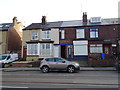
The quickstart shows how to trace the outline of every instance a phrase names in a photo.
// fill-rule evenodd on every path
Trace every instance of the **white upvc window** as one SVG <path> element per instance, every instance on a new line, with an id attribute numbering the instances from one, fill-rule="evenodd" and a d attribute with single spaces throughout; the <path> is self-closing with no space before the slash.
<path id="1" fill-rule="evenodd" d="M 50 56 L 52 52 L 51 51 L 52 45 L 49 43 L 42 43 L 41 46 L 41 54 L 44 56 Z"/>
<path id="2" fill-rule="evenodd" d="M 32 31 L 31 36 L 31 40 L 38 40 L 38 31 Z"/>
<path id="3" fill-rule="evenodd" d="M 50 39 L 50 30 L 45 30 L 47 31 L 42 31 L 42 37 L 43 35 L 42 39 Z"/>
<path id="4" fill-rule="evenodd" d="M 77 39 L 81 38 L 85 38 L 85 36 L 84 29 L 77 29 L 76 32 L 76 37 Z"/>
<path id="5" fill-rule="evenodd" d="M 103 45 L 101 44 L 91 44 L 90 47 L 90 53 L 103 53 Z"/>
<path id="6" fill-rule="evenodd" d="M 90 38 L 98 38 L 98 29 L 97 29 L 93 28 L 95 29 L 90 29 Z"/>
<path id="7" fill-rule="evenodd" d="M 63 30 L 61 30 L 61 39 L 65 39 L 65 31 Z"/>
<path id="8" fill-rule="evenodd" d="M 74 47 L 74 54 L 75 56 L 80 55 L 88 55 L 88 41 L 86 40 L 82 40 L 80 41 L 73 41 Z"/>
<path id="9" fill-rule="evenodd" d="M 38 55 L 38 44 L 27 44 L 27 55 Z"/>

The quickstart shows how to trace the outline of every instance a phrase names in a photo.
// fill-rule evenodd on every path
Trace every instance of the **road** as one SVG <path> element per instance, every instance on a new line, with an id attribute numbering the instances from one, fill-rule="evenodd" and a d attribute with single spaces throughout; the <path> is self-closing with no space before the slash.
<path id="1" fill-rule="evenodd" d="M 16 72 L 2 72 L 2 88 L 72 88 L 70 89 L 75 88 L 114 88 L 112 89 L 118 88 L 118 73 L 114 71 L 80 71 L 77 73 L 58 72 L 55 72 L 43 73 L 39 71 L 18 71 Z"/>

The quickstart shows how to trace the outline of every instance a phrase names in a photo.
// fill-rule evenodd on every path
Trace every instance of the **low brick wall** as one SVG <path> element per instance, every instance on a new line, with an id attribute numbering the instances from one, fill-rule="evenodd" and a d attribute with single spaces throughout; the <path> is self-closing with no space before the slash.
<path id="1" fill-rule="evenodd" d="M 88 65 L 91 66 L 99 66 L 97 67 L 102 66 L 114 66 L 116 61 L 115 60 L 107 59 L 102 59 L 104 60 L 101 59 L 99 60 L 88 60 Z"/>
<path id="2" fill-rule="evenodd" d="M 12 67 L 32 67 L 32 65 L 27 63 L 30 63 L 28 62 L 13 62 L 12 65 Z"/>

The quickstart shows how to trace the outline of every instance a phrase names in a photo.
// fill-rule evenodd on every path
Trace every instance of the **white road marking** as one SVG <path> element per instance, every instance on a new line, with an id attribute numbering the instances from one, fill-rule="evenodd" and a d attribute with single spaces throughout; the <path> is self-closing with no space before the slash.
<path id="1" fill-rule="evenodd" d="M 23 87 L 11 86 L 0 86 L 0 88 L 30 88 L 28 87 Z"/>

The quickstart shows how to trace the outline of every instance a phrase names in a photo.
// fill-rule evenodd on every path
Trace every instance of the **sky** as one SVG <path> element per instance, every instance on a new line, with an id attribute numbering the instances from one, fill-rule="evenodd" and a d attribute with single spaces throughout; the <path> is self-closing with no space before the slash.
<path id="1" fill-rule="evenodd" d="M 1 10 L 0 17 L 0 23 L 11 23 L 14 16 L 16 16 L 19 22 L 23 22 L 26 25 L 28 25 L 32 23 L 41 23 L 41 19 L 44 14 L 47 18 L 47 21 L 50 22 L 59 21 L 76 20 L 81 20 L 83 12 L 87 12 L 88 19 L 91 17 L 111 18 L 117 18 L 118 16 L 118 3 L 120 0 L 0 0 L 0 12 Z"/>

